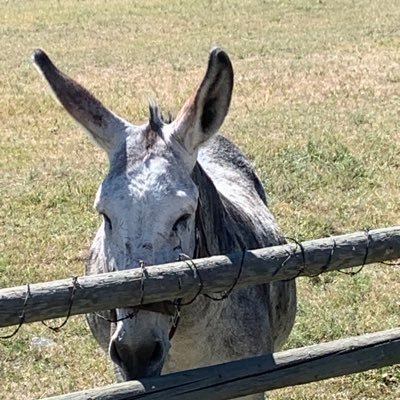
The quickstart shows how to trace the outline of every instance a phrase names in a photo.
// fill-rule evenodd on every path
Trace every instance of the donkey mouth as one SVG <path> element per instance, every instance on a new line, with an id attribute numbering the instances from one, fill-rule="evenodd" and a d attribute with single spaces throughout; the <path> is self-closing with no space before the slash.
<path id="1" fill-rule="evenodd" d="M 139 379 L 161 376 L 162 366 L 160 366 L 160 367 L 156 369 L 150 368 L 142 368 L 139 370 L 129 370 L 122 367 L 119 367 L 121 371 L 121 373 L 123 380 L 124 381 L 141 380 Z"/>

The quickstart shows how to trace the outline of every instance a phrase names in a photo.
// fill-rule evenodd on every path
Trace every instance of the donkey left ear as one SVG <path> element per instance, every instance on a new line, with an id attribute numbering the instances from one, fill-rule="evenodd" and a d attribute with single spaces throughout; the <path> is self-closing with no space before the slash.
<path id="1" fill-rule="evenodd" d="M 227 54 L 219 48 L 215 48 L 210 53 L 207 71 L 204 78 L 198 89 L 182 108 L 177 117 L 173 123 L 173 134 L 176 139 L 181 142 L 188 152 L 192 153 L 196 151 L 198 147 L 212 137 L 218 130 L 222 124 L 228 111 L 231 99 L 233 84 L 233 70 L 231 62 Z"/>
<path id="2" fill-rule="evenodd" d="M 32 56 L 35 65 L 39 71 L 45 78 L 56 97 L 71 116 L 82 126 L 83 126 L 91 138 L 110 155 L 120 140 L 125 138 L 126 130 L 132 126 L 124 120 L 113 113 L 108 109 L 88 91 L 83 87 L 58 69 L 43 50 L 37 49 Z"/>

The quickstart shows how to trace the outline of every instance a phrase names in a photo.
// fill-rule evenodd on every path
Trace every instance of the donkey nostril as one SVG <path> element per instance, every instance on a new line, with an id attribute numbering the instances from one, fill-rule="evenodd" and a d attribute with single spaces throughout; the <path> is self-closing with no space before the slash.
<path id="1" fill-rule="evenodd" d="M 146 242 L 142 244 L 142 248 L 147 250 L 151 250 L 150 251 L 154 248 L 153 247 L 152 243 L 148 242 Z"/>
<path id="2" fill-rule="evenodd" d="M 156 342 L 152 353 L 150 359 L 152 362 L 156 362 L 160 361 L 163 355 L 163 350 L 162 346 L 160 342 Z"/>

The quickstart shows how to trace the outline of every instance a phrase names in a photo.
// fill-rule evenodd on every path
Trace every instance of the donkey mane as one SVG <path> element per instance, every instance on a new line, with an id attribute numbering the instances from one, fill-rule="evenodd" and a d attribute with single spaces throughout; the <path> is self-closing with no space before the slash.
<path id="1" fill-rule="evenodd" d="M 192 173 L 192 178 L 199 190 L 199 204 L 197 212 L 196 225 L 200 232 L 205 232 L 204 237 L 200 237 L 200 257 L 228 253 L 239 250 L 252 249 L 286 242 L 279 233 L 269 229 L 249 229 L 254 223 L 244 209 L 234 205 L 226 195 L 217 189 L 212 179 L 204 168 L 209 163 L 201 157 L 206 154 L 211 155 L 214 164 L 238 171 L 242 174 L 250 189 L 265 204 L 267 203 L 266 196 L 262 184 L 245 156 L 230 140 L 218 134 L 212 141 L 200 151 L 200 160 L 196 164 Z"/>
<path id="2" fill-rule="evenodd" d="M 235 249 L 240 248 L 244 249 L 244 244 L 240 237 L 236 234 L 235 225 L 232 220 L 222 201 L 221 197 L 214 184 L 208 175 L 197 161 L 192 174 L 192 178 L 199 190 L 199 204 L 196 215 L 196 226 L 199 236 L 196 240 L 198 248 L 198 253 L 194 257 L 207 257 L 214 255 L 233 252 Z"/>
<path id="3" fill-rule="evenodd" d="M 173 118 L 169 111 L 166 116 L 161 113 L 159 108 L 157 104 L 153 100 L 149 104 L 149 122 L 148 129 L 146 129 L 144 138 L 145 142 L 145 146 L 146 150 L 150 150 L 155 144 L 158 138 L 163 138 L 162 128 L 164 124 L 168 124 L 172 122 Z"/>
<path id="4" fill-rule="evenodd" d="M 171 123 L 174 119 L 174 116 L 168 111 L 166 115 L 165 115 L 161 112 L 159 107 L 157 103 L 153 101 L 149 101 L 149 123 L 152 128 L 160 129 L 161 128 L 163 124 L 167 124 Z"/>

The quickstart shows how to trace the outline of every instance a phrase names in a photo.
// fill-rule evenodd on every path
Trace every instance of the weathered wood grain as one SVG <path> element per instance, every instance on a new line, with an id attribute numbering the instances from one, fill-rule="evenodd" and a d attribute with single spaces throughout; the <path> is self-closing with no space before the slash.
<path id="1" fill-rule="evenodd" d="M 400 258 L 400 226 L 383 229 L 371 230 L 367 236 L 366 232 L 361 232 L 303 242 L 302 248 L 296 244 L 292 244 L 247 251 L 244 258 L 242 253 L 199 259 L 194 262 L 198 268 L 194 269 L 192 262 L 184 261 L 157 266 L 147 267 L 145 271 L 143 304 L 147 304 L 182 297 L 189 298 L 198 291 L 201 279 L 203 287 L 202 293 L 213 293 L 229 289 L 235 281 L 243 258 L 241 277 L 236 286 L 241 287 L 259 284 L 277 280 L 283 280 L 357 266 L 364 262 L 368 264 Z M 71 311 L 71 315 L 121 307 L 139 305 L 142 297 L 141 288 L 142 272 L 139 268 L 127 271 L 110 273 L 93 276 L 79 277 Z M 30 295 L 25 308 L 25 321 L 30 322 L 65 316 L 68 311 L 72 287 L 72 278 L 45 283 L 30 284 Z M 0 289 L 0 327 L 18 325 L 27 291 L 27 286 Z"/>
<path id="2" fill-rule="evenodd" d="M 46 400 L 134 400 L 138 399 L 157 400 L 223 400 L 265 391 L 312 382 L 396 364 L 400 363 L 400 328 L 386 331 L 354 337 L 253 358 L 192 370 L 171 374 L 155 378 L 148 378 L 141 381 L 132 381 L 64 395 L 51 398 Z"/>

